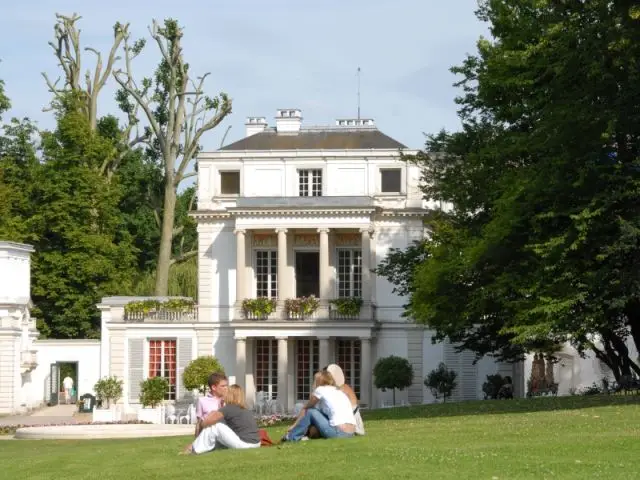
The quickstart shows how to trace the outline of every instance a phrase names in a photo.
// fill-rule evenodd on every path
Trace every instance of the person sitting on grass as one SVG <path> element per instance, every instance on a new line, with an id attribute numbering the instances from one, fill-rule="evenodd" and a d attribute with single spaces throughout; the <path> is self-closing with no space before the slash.
<path id="1" fill-rule="evenodd" d="M 345 393 L 349 397 L 353 410 L 356 421 L 356 428 L 355 435 L 365 435 L 365 430 L 360 410 L 359 401 L 352 387 L 345 383 L 345 376 L 341 367 L 336 364 L 332 364 L 327 366 L 324 370 L 327 370 L 333 377 L 337 387 Z"/>
<path id="2" fill-rule="evenodd" d="M 219 410 L 224 404 L 223 400 L 228 388 L 228 380 L 224 373 L 214 372 L 208 378 L 208 384 L 209 390 L 205 396 L 198 399 L 196 410 L 196 425 L 194 438 L 198 437 L 202 429 L 201 425 L 204 418 L 210 413 Z"/>
<path id="3" fill-rule="evenodd" d="M 346 394 L 336 387 L 334 377 L 327 371 L 322 371 L 316 374 L 314 382 L 316 386 L 307 403 L 302 409 L 294 424 L 290 427 L 281 441 L 300 441 L 305 437 L 311 425 L 316 426 L 321 438 L 352 438 L 355 432 L 356 422 L 350 401 Z"/>
<path id="4" fill-rule="evenodd" d="M 205 417 L 201 423 L 202 430 L 194 442 L 186 447 L 182 454 L 200 454 L 212 451 L 217 448 L 242 449 L 256 448 L 260 447 L 260 438 L 258 426 L 253 414 L 245 405 L 245 394 L 241 386 L 233 384 L 229 387 L 224 398 L 224 405 L 220 410 L 212 412 Z"/>

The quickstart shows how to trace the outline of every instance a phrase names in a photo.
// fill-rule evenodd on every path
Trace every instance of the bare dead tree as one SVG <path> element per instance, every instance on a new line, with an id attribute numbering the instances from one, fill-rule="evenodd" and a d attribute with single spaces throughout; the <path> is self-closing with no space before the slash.
<path id="1" fill-rule="evenodd" d="M 63 77 L 52 81 L 46 73 L 42 73 L 49 90 L 54 96 L 52 105 L 44 110 L 52 109 L 55 103 L 71 92 L 77 94 L 81 101 L 82 109 L 92 131 L 96 131 L 98 115 L 98 99 L 101 91 L 112 74 L 116 63 L 120 59 L 118 52 L 122 44 L 129 42 L 129 24 L 116 23 L 113 28 L 114 35 L 113 42 L 105 61 L 101 52 L 91 47 L 82 48 L 80 37 L 81 31 L 76 24 L 82 17 L 76 14 L 69 16 L 56 13 L 56 23 L 54 27 L 54 41 L 49 42 L 63 72 Z M 100 173 L 110 180 L 128 151 L 136 145 L 147 140 L 149 136 L 148 130 L 139 133 L 137 116 L 138 110 L 135 106 L 126 112 L 127 119 L 117 143 L 118 153 L 111 158 L 105 160 L 100 167 Z M 96 57 L 96 63 L 93 70 L 87 69 L 82 82 L 82 51 L 92 52 Z M 131 58 L 135 57 L 144 45 L 144 41 L 138 41 L 127 50 Z"/>
<path id="2" fill-rule="evenodd" d="M 206 96 L 203 89 L 207 74 L 191 80 L 188 65 L 184 60 L 181 44 L 183 33 L 175 20 L 167 19 L 162 27 L 154 20 L 149 30 L 161 54 L 161 61 L 152 79 L 146 77 L 137 84 L 132 71 L 131 61 L 136 51 L 132 49 L 128 50 L 125 41 L 125 69 L 114 70 L 113 75 L 123 90 L 144 113 L 150 130 L 163 162 L 165 183 L 161 227 L 161 237 L 156 275 L 155 295 L 167 295 L 173 240 L 181 231 L 183 227 L 174 227 L 177 190 L 183 180 L 197 174 L 186 172 L 187 167 L 199 151 L 199 143 L 204 133 L 217 127 L 231 111 L 232 103 L 227 94 L 222 93 L 213 98 Z M 189 252 L 181 257 L 192 257 L 196 252 Z"/>
<path id="3" fill-rule="evenodd" d="M 86 116 L 93 131 L 97 126 L 97 105 L 99 94 L 113 70 L 114 64 L 119 58 L 117 54 L 123 40 L 128 37 L 129 24 L 115 23 L 114 28 L 114 41 L 104 64 L 101 52 L 88 46 L 84 50 L 96 54 L 96 63 L 93 73 L 89 68 L 84 74 L 84 84 L 82 84 L 82 51 L 80 39 L 81 30 L 75 25 L 82 17 L 75 13 L 69 16 L 56 13 L 57 22 L 54 27 L 54 41 L 49 42 L 64 74 L 64 84 L 59 87 L 60 77 L 53 83 L 45 72 L 41 73 L 51 93 L 58 99 L 70 91 L 79 93 L 83 101 Z"/>

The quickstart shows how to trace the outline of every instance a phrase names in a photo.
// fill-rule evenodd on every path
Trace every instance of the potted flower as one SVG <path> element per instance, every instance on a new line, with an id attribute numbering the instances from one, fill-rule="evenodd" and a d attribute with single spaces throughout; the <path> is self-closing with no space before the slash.
<path id="1" fill-rule="evenodd" d="M 242 303 L 242 307 L 245 318 L 249 319 L 266 320 L 276 309 L 276 298 L 259 297 L 257 298 L 244 299 Z"/>
<path id="2" fill-rule="evenodd" d="M 348 297 L 344 298 L 334 299 L 330 301 L 331 307 L 336 316 L 346 318 L 356 318 L 359 316 L 363 301 L 361 298 L 354 298 Z"/>
<path id="3" fill-rule="evenodd" d="M 291 319 L 303 319 L 307 318 L 317 311 L 319 307 L 319 300 L 313 295 L 311 296 L 285 300 L 285 309 L 287 313 L 287 317 Z"/>
<path id="4" fill-rule="evenodd" d="M 159 424 L 163 423 L 162 404 L 169 387 L 169 382 L 164 377 L 151 377 L 140 383 L 141 391 L 139 398 L 142 407 L 138 411 L 138 420 L 142 422 L 147 422 L 155 424 Z"/>
<path id="5" fill-rule="evenodd" d="M 101 404 L 101 408 L 94 408 L 92 421 L 106 423 L 116 422 L 120 420 L 119 413 L 116 408 L 116 404 L 122 396 L 123 390 L 123 381 L 114 376 L 109 376 L 101 379 L 95 384 L 94 389 L 97 399 Z"/>

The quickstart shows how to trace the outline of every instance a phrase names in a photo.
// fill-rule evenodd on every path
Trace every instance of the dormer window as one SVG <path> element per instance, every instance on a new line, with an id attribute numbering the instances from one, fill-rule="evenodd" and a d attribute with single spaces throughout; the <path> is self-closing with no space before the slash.
<path id="1" fill-rule="evenodd" d="M 322 169 L 304 169 L 302 170 L 298 170 L 299 182 L 299 197 L 305 197 L 314 196 L 312 197 L 322 196 Z"/>

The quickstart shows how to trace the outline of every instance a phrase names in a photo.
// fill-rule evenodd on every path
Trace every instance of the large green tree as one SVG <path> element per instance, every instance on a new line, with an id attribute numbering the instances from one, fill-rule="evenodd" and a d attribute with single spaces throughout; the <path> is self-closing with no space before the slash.
<path id="1" fill-rule="evenodd" d="M 463 131 L 431 138 L 438 143 L 441 156 L 425 152 L 412 159 L 423 166 L 426 197 L 449 203 L 452 209 L 441 213 L 432 226 L 434 235 L 424 246 L 429 255 L 410 270 L 411 300 L 408 313 L 417 320 L 433 325 L 439 332 L 466 340 L 485 330 L 483 345 L 491 348 L 491 339 L 526 349 L 550 350 L 559 342 L 569 338 L 579 349 L 591 349 L 619 376 L 639 369 L 629 356 L 626 342 L 628 335 L 640 346 L 640 217 L 637 212 L 640 187 L 639 139 L 640 133 L 640 10 L 633 2 L 596 0 L 589 2 L 553 2 L 526 0 L 490 0 L 479 3 L 478 18 L 489 22 L 493 40 L 480 39 L 477 52 L 453 70 L 460 75 L 463 94 L 459 99 Z"/>
<path id="2" fill-rule="evenodd" d="M 95 307 L 102 296 L 117 294 L 130 288 L 135 272 L 135 251 L 130 236 L 122 224 L 122 218 L 118 208 L 121 196 L 120 187 L 116 181 L 108 182 L 96 167 L 110 155 L 117 154 L 113 142 L 92 129 L 86 117 L 80 113 L 73 100 L 65 99 L 65 108 L 59 112 L 56 131 L 43 133 L 42 167 L 38 171 L 32 198 L 38 207 L 34 222 L 38 227 L 39 236 L 34 257 L 32 296 L 36 306 L 35 315 L 43 319 L 50 336 L 62 338 L 95 337 L 99 335 L 100 325 L 99 313 Z"/>

